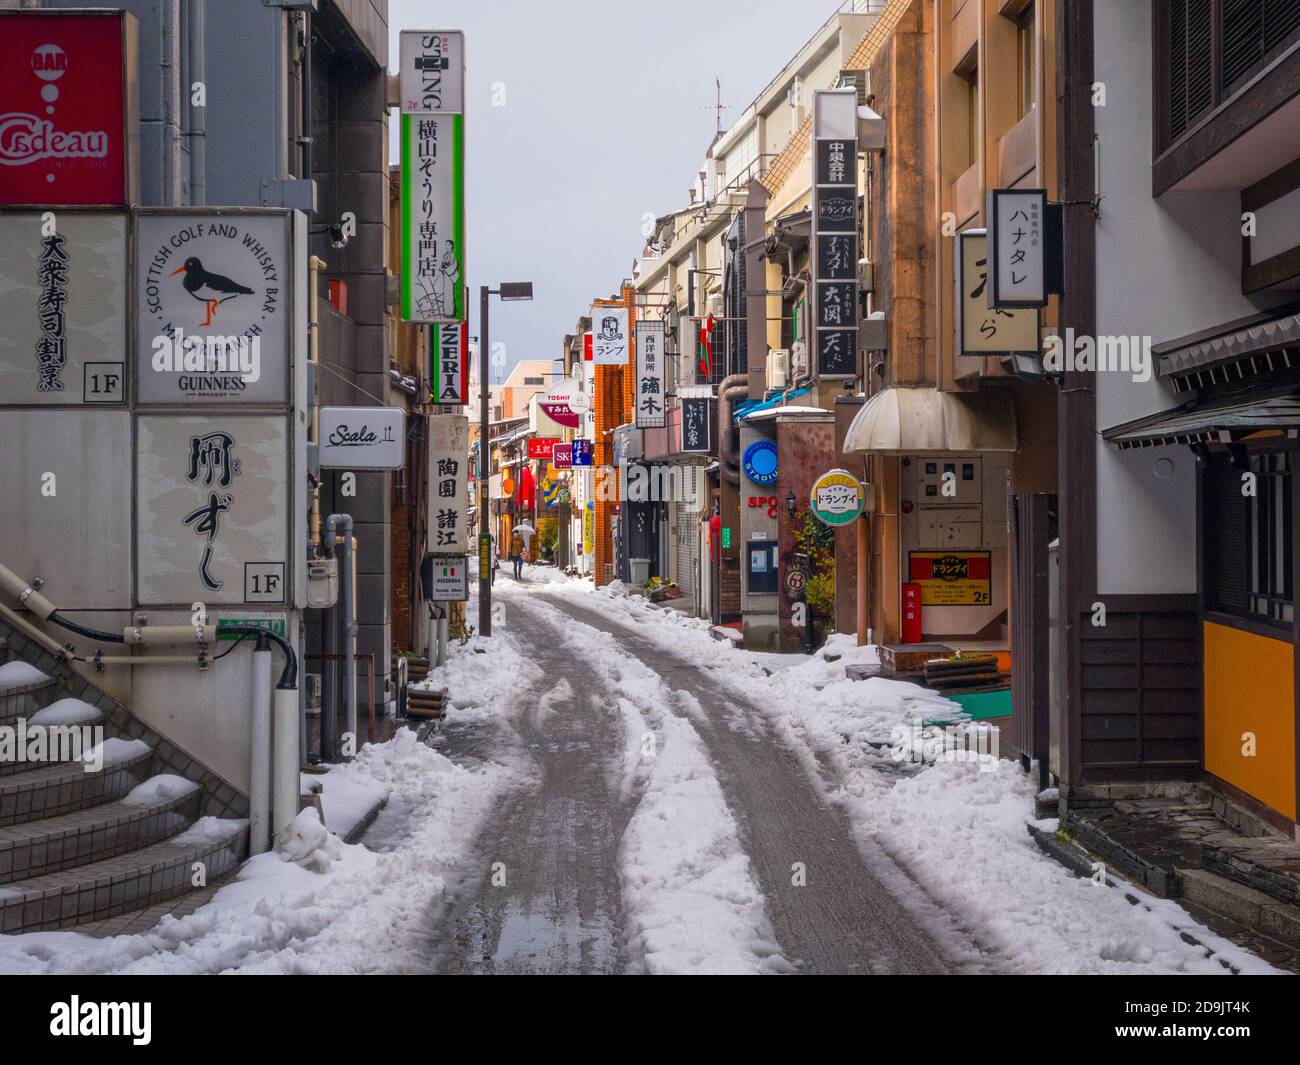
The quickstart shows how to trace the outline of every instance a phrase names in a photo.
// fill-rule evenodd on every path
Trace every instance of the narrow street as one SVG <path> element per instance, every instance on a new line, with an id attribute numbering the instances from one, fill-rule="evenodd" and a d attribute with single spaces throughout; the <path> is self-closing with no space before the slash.
<path id="1" fill-rule="evenodd" d="M 435 967 L 442 972 L 611 972 L 637 966 L 626 950 L 627 928 L 619 897 L 618 849 L 636 798 L 621 798 L 613 784 L 621 757 L 618 712 L 620 671 L 639 661 L 662 680 L 671 697 L 665 710 L 689 720 L 703 740 L 761 892 L 766 914 L 788 971 L 804 973 L 939 973 L 952 968 L 928 933 L 861 859 L 840 813 L 819 798 L 795 756 L 775 740 L 758 708 L 735 701 L 702 671 L 589 609 L 530 591 L 505 578 L 495 586 L 511 631 L 538 634 L 530 643 L 547 681 L 524 694 L 508 722 L 449 728 L 448 752 L 490 757 L 493 745 L 520 745 L 538 768 L 534 784 L 519 791 L 491 821 L 475 847 L 483 873 L 471 892 L 451 906 Z M 562 633 L 588 640 L 604 633 L 614 647 L 598 660 L 574 657 L 565 643 L 545 634 Z"/>

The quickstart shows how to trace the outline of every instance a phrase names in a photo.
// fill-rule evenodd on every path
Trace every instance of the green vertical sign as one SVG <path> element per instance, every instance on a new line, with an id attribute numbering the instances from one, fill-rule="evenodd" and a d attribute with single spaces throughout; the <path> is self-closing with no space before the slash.
<path id="1" fill-rule="evenodd" d="M 464 118 L 462 114 L 405 114 L 401 114 L 401 315 L 403 320 L 419 322 L 458 322 L 465 319 Z"/>

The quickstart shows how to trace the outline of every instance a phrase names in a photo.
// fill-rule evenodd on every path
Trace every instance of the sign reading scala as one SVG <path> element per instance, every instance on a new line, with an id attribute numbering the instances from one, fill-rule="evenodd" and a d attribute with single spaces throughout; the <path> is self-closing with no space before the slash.
<path id="1" fill-rule="evenodd" d="M 42 405 L 91 403 L 118 404 L 125 402 L 126 300 L 125 272 L 127 221 L 124 213 L 65 212 L 45 216 L 37 212 L 7 212 L 0 216 L 0 322 L 6 335 L 0 346 L 0 404 Z"/>
<path id="2" fill-rule="evenodd" d="M 4 70 L 4 103 L 0 117 L 0 205 L 89 205 L 124 206 L 131 202 L 132 150 L 138 118 L 134 114 L 134 82 L 126 73 L 125 56 L 136 56 L 134 17 L 119 11 L 0 11 L 0 70 Z"/>
<path id="3" fill-rule="evenodd" d="M 459 31 L 403 31 L 400 44 L 402 261 L 400 278 L 402 318 L 410 322 L 455 323 L 465 320 L 464 141 L 464 39 Z"/>
<path id="4" fill-rule="evenodd" d="M 384 406 L 365 407 L 320 407 L 319 412 L 319 460 L 321 468 L 370 470 L 403 468 L 404 463 L 405 425 L 403 409 Z"/>
<path id="5" fill-rule="evenodd" d="M 141 211 L 136 218 L 136 354 L 137 398 L 142 404 L 287 404 L 289 355 L 290 212 L 270 209 L 215 209 L 201 212 Z"/>

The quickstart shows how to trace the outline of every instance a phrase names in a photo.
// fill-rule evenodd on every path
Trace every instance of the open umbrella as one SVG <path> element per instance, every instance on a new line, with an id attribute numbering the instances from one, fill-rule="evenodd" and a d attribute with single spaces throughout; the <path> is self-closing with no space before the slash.
<path id="1" fill-rule="evenodd" d="M 515 525 L 512 531 L 517 533 L 527 541 L 536 533 L 535 527 L 526 520 Z"/>

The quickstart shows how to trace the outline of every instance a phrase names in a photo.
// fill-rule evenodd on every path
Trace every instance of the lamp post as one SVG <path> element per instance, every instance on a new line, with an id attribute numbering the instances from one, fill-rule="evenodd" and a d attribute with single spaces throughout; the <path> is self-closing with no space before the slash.
<path id="1" fill-rule="evenodd" d="M 479 633 L 491 637 L 491 573 L 490 568 L 492 537 L 489 510 L 489 420 L 490 416 L 489 385 L 490 332 L 489 327 L 489 296 L 496 295 L 504 301 L 532 300 L 532 282 L 527 282 L 500 283 L 496 290 L 486 285 L 480 286 L 480 427 L 478 476 L 479 480 Z"/>

